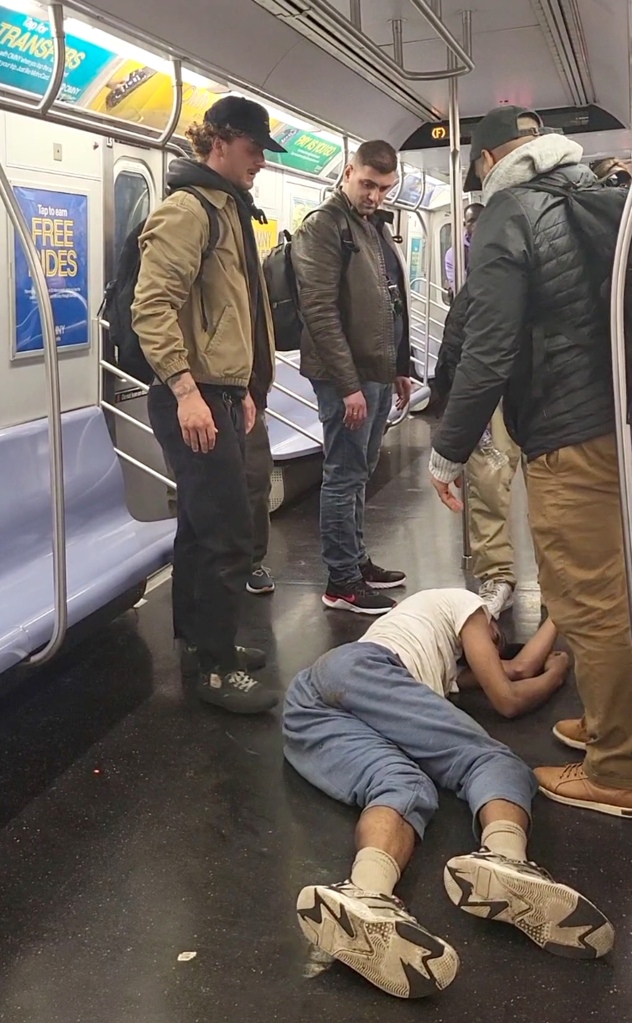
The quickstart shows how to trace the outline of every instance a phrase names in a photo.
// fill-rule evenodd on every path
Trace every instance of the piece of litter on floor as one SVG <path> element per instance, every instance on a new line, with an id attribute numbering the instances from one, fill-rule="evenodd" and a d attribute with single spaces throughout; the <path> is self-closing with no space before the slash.
<path id="1" fill-rule="evenodd" d="M 186 951 L 179 954 L 177 958 L 177 962 L 187 962 L 193 959 L 197 956 L 197 952 L 193 951 Z"/>

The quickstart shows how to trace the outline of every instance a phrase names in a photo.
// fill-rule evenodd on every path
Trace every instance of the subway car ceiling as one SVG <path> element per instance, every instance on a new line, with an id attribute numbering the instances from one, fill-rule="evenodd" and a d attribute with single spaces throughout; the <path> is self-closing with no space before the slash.
<path id="1" fill-rule="evenodd" d="M 72 0 L 65 5 L 120 31 L 124 30 L 166 56 L 182 56 L 202 72 L 246 85 L 307 117 L 361 138 L 383 136 L 399 147 L 426 121 L 442 121 L 447 115 L 447 84 L 445 80 L 418 80 L 415 75 L 446 71 L 447 48 L 422 12 L 432 6 L 427 0 L 264 0 L 188 0 L 185 18 L 181 7 L 167 0 L 101 0 L 95 4 Z M 626 129 L 630 127 L 630 87 L 628 3 L 616 0 L 477 0 L 471 19 L 473 70 L 460 78 L 460 108 L 464 117 L 479 117 L 494 103 L 518 103 L 541 110 L 596 105 L 617 119 Z M 462 45 L 462 0 L 442 0 L 442 21 L 452 36 Z"/>

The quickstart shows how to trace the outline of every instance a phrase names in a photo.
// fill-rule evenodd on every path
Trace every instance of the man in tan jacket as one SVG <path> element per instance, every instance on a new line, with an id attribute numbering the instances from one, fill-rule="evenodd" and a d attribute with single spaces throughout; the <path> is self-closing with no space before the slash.
<path id="1" fill-rule="evenodd" d="M 167 199 L 150 215 L 140 238 L 141 264 L 132 312 L 134 326 L 144 354 L 157 376 L 148 395 L 149 417 L 156 436 L 175 475 L 178 491 L 178 527 L 174 547 L 173 580 L 174 633 L 181 646 L 183 671 L 197 676 L 200 699 L 235 713 L 260 713 L 275 705 L 278 697 L 249 675 L 266 661 L 262 651 L 236 647 L 240 600 L 252 565 L 252 530 L 244 458 L 245 436 L 254 423 L 257 398 L 270 388 L 274 362 L 274 339 L 269 303 L 257 253 L 252 218 L 261 218 L 249 194 L 257 174 L 265 166 L 264 149 L 284 151 L 271 137 L 268 114 L 263 106 L 240 97 L 223 97 L 206 113 L 203 125 L 194 125 L 188 132 L 197 160 L 178 159 L 169 167 Z"/>

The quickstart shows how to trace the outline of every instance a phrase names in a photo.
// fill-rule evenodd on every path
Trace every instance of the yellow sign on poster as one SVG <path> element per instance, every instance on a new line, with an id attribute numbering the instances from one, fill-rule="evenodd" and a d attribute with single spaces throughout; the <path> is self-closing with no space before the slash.
<path id="1" fill-rule="evenodd" d="M 96 84 L 92 95 L 87 95 L 83 103 L 89 110 L 151 128 L 162 130 L 166 125 L 173 102 L 173 83 L 168 75 L 154 70 L 137 61 L 127 60 L 105 75 L 106 80 Z M 217 92 L 210 89 L 195 86 L 185 82 L 183 86 L 183 102 L 181 115 L 175 133 L 182 135 L 194 121 L 201 122 L 205 112 L 220 96 L 221 87 L 217 86 Z"/>
<path id="2" fill-rule="evenodd" d="M 278 240 L 278 221 L 275 219 L 269 221 L 265 224 L 253 223 L 256 241 L 260 257 L 263 260 L 277 244 Z"/>

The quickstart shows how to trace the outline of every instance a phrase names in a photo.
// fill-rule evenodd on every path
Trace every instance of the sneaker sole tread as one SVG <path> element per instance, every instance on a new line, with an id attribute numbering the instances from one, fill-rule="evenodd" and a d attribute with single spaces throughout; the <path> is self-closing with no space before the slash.
<path id="1" fill-rule="evenodd" d="M 428 933 L 419 925 L 404 921 L 381 919 L 353 899 L 321 886 L 304 888 L 298 897 L 297 910 L 299 924 L 307 940 L 352 969 L 382 991 L 405 1000 L 435 995 L 446 988 L 456 977 L 460 963 L 456 951 L 443 940 Z M 355 934 L 350 935 L 340 922 L 342 911 Z M 313 918 L 320 911 L 320 922 Z"/>
<path id="2" fill-rule="evenodd" d="M 365 581 L 366 585 L 372 589 L 378 590 L 391 589 L 406 586 L 406 580 L 405 578 L 401 580 L 393 582 L 384 582 L 380 583 Z"/>
<path id="3" fill-rule="evenodd" d="M 525 934 L 538 946 L 551 953 L 562 957 L 576 959 L 592 959 L 605 955 L 613 948 L 615 930 L 605 916 L 586 898 L 569 887 L 553 881 L 526 876 L 508 866 L 487 863 L 465 856 L 451 859 L 444 869 L 444 882 L 448 896 L 456 906 L 471 915 L 511 924 Z"/>

